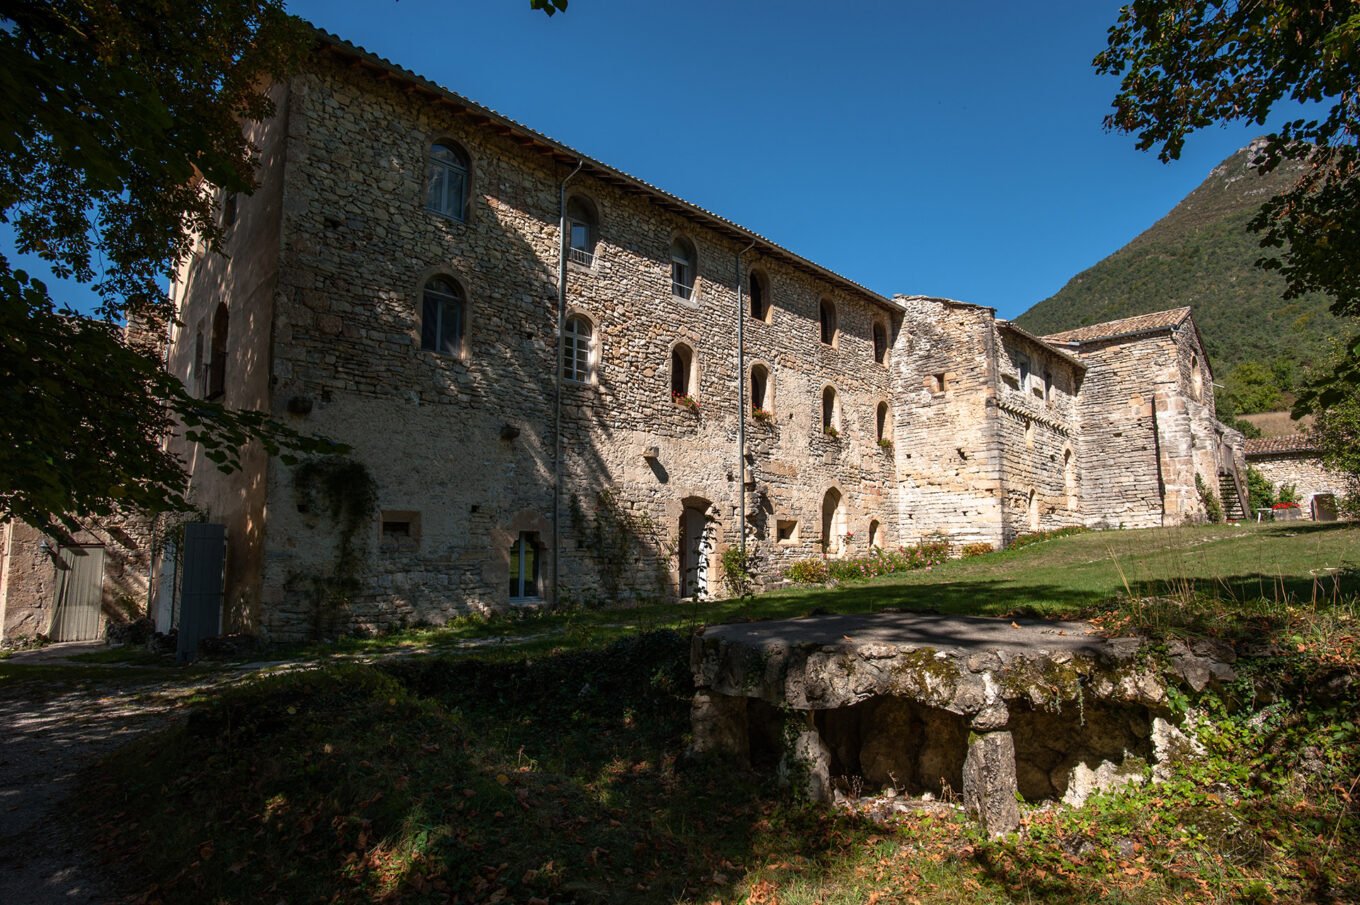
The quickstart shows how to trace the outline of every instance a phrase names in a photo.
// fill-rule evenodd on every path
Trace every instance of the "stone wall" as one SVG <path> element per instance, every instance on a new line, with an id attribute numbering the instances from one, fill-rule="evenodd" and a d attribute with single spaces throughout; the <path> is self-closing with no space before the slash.
<path id="1" fill-rule="evenodd" d="M 996 402 L 995 341 L 992 309 L 937 299 L 899 296 L 910 329 L 894 349 L 894 378 L 899 389 L 894 402 L 899 515 L 905 541 L 913 542 L 933 533 L 942 533 L 956 544 L 987 543 L 1001 547 L 1004 490 L 1001 480 L 1001 453 Z"/>
<path id="2" fill-rule="evenodd" d="M 247 137 L 260 151 L 259 186 L 254 193 L 235 198 L 235 223 L 225 227 L 223 255 L 201 247 L 181 265 L 170 286 L 177 317 L 168 337 L 167 367 L 196 395 L 210 396 L 210 373 L 214 363 L 213 330 L 221 305 L 225 314 L 225 359 L 222 363 L 223 404 L 236 409 L 270 410 L 271 369 L 270 351 L 273 328 L 273 301 L 278 275 L 285 135 L 278 125 L 287 120 L 290 99 L 283 85 L 270 92 L 279 112 L 272 122 L 247 124 Z M 191 477 L 190 498 L 206 521 L 225 523 L 227 534 L 223 630 L 256 631 L 260 624 L 260 578 L 265 546 L 265 480 L 271 461 L 255 444 L 240 451 L 241 469 L 228 475 L 218 470 L 198 446 L 175 436 L 170 447 L 183 459 Z M 226 199 L 220 199 L 219 211 L 226 207 Z"/>
<path id="3" fill-rule="evenodd" d="M 346 441 L 377 483 L 380 510 L 418 516 L 418 534 L 396 545 L 384 544 L 377 516 L 363 543 L 364 581 L 342 608 L 346 625 L 377 628 L 507 606 L 510 545 L 526 530 L 541 544 L 544 597 L 550 598 L 556 283 L 559 184 L 571 170 L 451 111 L 349 67 L 322 65 L 294 80 L 287 106 L 288 157 L 283 198 L 282 257 L 274 310 L 272 409 L 284 414 L 291 400 L 306 400 L 294 424 Z M 901 344 L 901 314 L 880 299 L 816 277 L 776 256 L 747 255 L 742 267 L 763 270 L 774 302 L 768 322 L 746 316 L 747 367 L 760 362 L 771 373 L 771 423 L 747 422 L 752 491 L 744 508 L 737 481 L 736 259 L 742 245 L 641 195 L 580 174 L 569 185 L 600 212 L 595 263 L 568 268 L 568 309 L 591 320 L 595 342 L 593 379 L 563 391 L 562 594 L 578 598 L 602 594 L 673 595 L 679 584 L 676 544 L 686 505 L 709 521 L 703 557 L 711 591 L 717 591 L 718 559 L 750 512 L 748 537 L 767 577 L 794 558 L 820 554 L 823 499 L 834 488 L 843 506 L 831 547 L 862 548 L 875 521 L 880 544 L 900 538 L 891 500 L 892 453 L 878 444 L 875 409 L 892 398 L 889 367 L 875 363 L 871 329 L 876 320 Z M 335 569 L 336 533 L 324 514 L 298 512 L 289 468 L 268 468 L 269 552 L 263 567 L 264 628 L 275 638 L 305 635 L 317 618 L 306 588 Z M 465 355 L 453 357 L 419 349 L 421 287 L 433 274 L 454 278 L 468 298 Z M 470 206 L 462 223 L 425 209 L 426 156 L 433 141 L 455 141 L 471 158 Z M 698 260 L 695 293 L 686 301 L 671 292 L 670 245 L 678 234 L 695 244 Z M 671 350 L 679 342 L 694 350 L 696 412 L 672 402 L 670 390 Z M 599 549 L 599 524 L 619 511 L 641 542 Z M 820 300 L 836 306 L 837 333 L 831 345 L 819 341 Z M 822 394 L 834 387 L 838 438 L 822 432 Z M 628 558 L 617 574 L 603 587 L 601 559 Z M 778 541 L 779 523 L 795 523 L 787 540 Z M 602 509 L 602 491 L 617 504 Z"/>
<path id="4" fill-rule="evenodd" d="M 67 541 L 46 535 L 24 522 L 11 522 L 0 526 L 0 642 L 14 642 L 50 636 L 60 565 L 58 550 Z M 148 598 L 148 574 L 153 537 L 150 523 L 140 516 L 107 517 L 68 538 L 76 545 L 102 547 L 104 554 L 101 609 L 101 630 L 111 622 L 126 622 L 146 613 Z"/>
<path id="5" fill-rule="evenodd" d="M 1277 496 L 1282 485 L 1293 485 L 1299 497 L 1302 518 L 1313 519 L 1313 499 L 1319 495 L 1331 494 L 1338 504 L 1348 493 L 1347 476 L 1326 468 L 1316 455 L 1305 453 L 1285 453 L 1274 455 L 1250 455 L 1248 463 L 1263 475 L 1271 484 Z"/>
<path id="6" fill-rule="evenodd" d="M 1080 524 L 1080 471 L 1076 453 L 1078 394 L 1085 370 L 1047 346 L 1011 328 L 996 330 L 999 426 L 1003 485 L 1005 489 L 1002 531 L 1007 544 L 1017 535 Z"/>

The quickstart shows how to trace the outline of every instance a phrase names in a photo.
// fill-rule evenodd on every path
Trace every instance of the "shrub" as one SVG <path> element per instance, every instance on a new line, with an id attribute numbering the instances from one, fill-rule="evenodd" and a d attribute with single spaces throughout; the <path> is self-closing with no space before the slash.
<path id="1" fill-rule="evenodd" d="M 1254 510 L 1269 508 L 1276 502 L 1273 485 L 1259 470 L 1252 466 L 1248 466 L 1246 478 L 1250 508 Z"/>
<path id="2" fill-rule="evenodd" d="M 801 583 L 818 583 L 833 579 L 839 581 L 857 581 L 888 574 L 931 567 L 947 560 L 952 552 L 949 540 L 942 538 L 930 538 L 910 547 L 899 547 L 895 552 L 874 547 L 868 555 L 838 559 L 808 559 L 795 562 L 785 572 L 786 578 Z"/>
<path id="3" fill-rule="evenodd" d="M 1301 502 L 1301 498 L 1294 484 L 1282 484 L 1278 493 L 1278 502 L 1283 503 L 1297 505 Z"/>
<path id="4" fill-rule="evenodd" d="M 1056 538 L 1085 533 L 1088 529 L 1082 526 L 1068 526 L 1063 528 L 1046 530 L 1018 536 L 1010 544 L 1010 549 L 1017 549 L 1041 542 Z"/>
<path id="5" fill-rule="evenodd" d="M 1216 492 L 1206 484 L 1202 477 L 1197 473 L 1195 477 L 1195 482 L 1198 493 L 1205 510 L 1206 519 L 1211 523 L 1217 524 L 1224 521 L 1224 513 L 1222 505 Z"/>
<path id="6" fill-rule="evenodd" d="M 993 552 L 994 548 L 990 543 L 985 542 L 969 543 L 961 548 L 961 556 L 964 558 L 970 558 L 985 555 Z"/>
<path id="7" fill-rule="evenodd" d="M 742 549 L 735 545 L 727 548 L 721 556 L 724 584 L 731 596 L 742 598 L 752 595 L 753 577 L 751 572 L 752 558 L 749 554 L 743 555 Z"/>
<path id="8" fill-rule="evenodd" d="M 789 580 L 800 583 L 821 583 L 827 581 L 830 577 L 826 559 L 813 558 L 794 561 L 784 573 Z"/>

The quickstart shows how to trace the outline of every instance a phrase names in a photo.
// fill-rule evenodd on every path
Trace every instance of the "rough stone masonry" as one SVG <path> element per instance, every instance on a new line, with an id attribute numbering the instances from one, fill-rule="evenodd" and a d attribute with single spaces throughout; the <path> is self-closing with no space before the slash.
<path id="1" fill-rule="evenodd" d="M 691 655 L 697 690 L 692 705 L 693 753 L 727 755 L 746 765 L 778 768 L 815 800 L 830 800 L 838 787 L 891 788 L 911 795 L 962 793 L 965 809 L 991 833 L 1009 832 L 1019 824 L 1018 799 L 1079 804 L 1094 790 L 1144 780 L 1148 765 L 1158 779 L 1195 745 L 1178 727 L 1168 702 L 1166 680 L 1151 664 L 1140 639 L 1104 639 L 1082 622 L 1021 622 L 972 617 L 883 613 L 864 616 L 832 616 L 712 627 L 696 637 Z M 1171 664 L 1178 679 L 1194 689 L 1234 679 L 1232 648 L 1212 644 L 1172 649 Z"/>

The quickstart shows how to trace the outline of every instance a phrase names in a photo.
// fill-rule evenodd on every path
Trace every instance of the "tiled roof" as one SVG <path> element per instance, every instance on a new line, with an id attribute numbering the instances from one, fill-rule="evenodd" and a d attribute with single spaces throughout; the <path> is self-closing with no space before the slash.
<path id="1" fill-rule="evenodd" d="M 1316 453 L 1317 449 L 1312 435 L 1303 433 L 1298 433 L 1280 437 L 1247 439 L 1244 444 L 1244 452 L 1247 457 L 1273 455 L 1293 453 Z"/>
<path id="2" fill-rule="evenodd" d="M 580 162 L 584 171 L 597 178 L 629 191 L 647 195 L 660 206 L 716 229 L 739 241 L 752 242 L 759 250 L 775 255 L 796 267 L 868 297 L 876 303 L 897 309 L 887 298 L 844 276 L 808 260 L 762 236 L 712 212 L 684 200 L 644 181 L 590 157 L 491 109 L 475 102 L 334 34 L 312 26 L 316 38 L 324 49 L 372 69 L 381 78 L 395 77 L 451 106 L 523 144 L 535 146 L 570 166 Z"/>
<path id="3" fill-rule="evenodd" d="M 1084 371 L 1087 367 L 1086 363 L 1064 350 L 1056 347 L 1043 338 L 1036 336 L 1021 328 L 1012 322 L 998 319 L 997 324 L 1000 329 L 1011 332 L 1023 337 L 1038 346 L 1045 349 Z"/>
<path id="4" fill-rule="evenodd" d="M 1045 336 L 1045 340 L 1057 342 L 1088 342 L 1117 337 L 1169 329 L 1179 326 L 1190 315 L 1191 309 L 1186 306 L 1082 327 Z"/>

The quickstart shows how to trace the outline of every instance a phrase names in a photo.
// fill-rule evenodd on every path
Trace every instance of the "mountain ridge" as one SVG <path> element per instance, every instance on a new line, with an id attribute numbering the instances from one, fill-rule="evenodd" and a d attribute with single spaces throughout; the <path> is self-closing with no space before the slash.
<path id="1" fill-rule="evenodd" d="M 1216 373 L 1224 374 L 1249 361 L 1268 367 L 1282 360 L 1310 360 L 1323 353 L 1337 326 L 1326 297 L 1317 293 L 1285 301 L 1285 280 L 1279 273 L 1255 267 L 1255 261 L 1273 250 L 1260 248 L 1259 237 L 1246 228 L 1265 200 L 1293 186 L 1303 164 L 1287 161 L 1264 176 L 1249 167 L 1259 148 L 1259 140 L 1238 151 L 1210 170 L 1205 180 L 1161 218 L 1120 249 L 1070 279 L 1059 292 L 1037 303 L 1014 320 L 1024 329 L 1042 335 L 1182 306 L 1190 306 Z"/>

